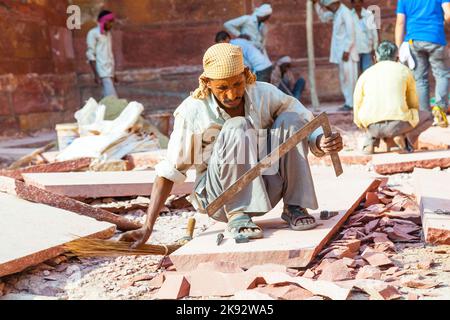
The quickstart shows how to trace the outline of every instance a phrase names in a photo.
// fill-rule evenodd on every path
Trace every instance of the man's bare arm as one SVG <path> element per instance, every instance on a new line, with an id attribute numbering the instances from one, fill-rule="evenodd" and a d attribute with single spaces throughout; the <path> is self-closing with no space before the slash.
<path id="1" fill-rule="evenodd" d="M 395 30 L 395 39 L 397 47 L 401 48 L 400 47 L 402 44 L 404 40 L 405 35 L 406 17 L 404 14 L 397 14 L 397 18 Z"/>
<path id="2" fill-rule="evenodd" d="M 100 82 L 100 78 L 97 72 L 96 67 L 96 61 L 91 60 L 90 62 L 89 60 L 89 63 L 94 74 L 94 79 L 96 84 L 99 84 Z"/>
<path id="3" fill-rule="evenodd" d="M 450 24 L 450 2 L 449 2 L 442 4 L 442 7 L 444 11 L 445 18 L 445 22 Z"/>
<path id="4" fill-rule="evenodd" d="M 127 232 L 121 236 L 120 241 L 135 242 L 132 244 L 132 248 L 137 248 L 145 244 L 150 237 L 152 233 L 154 225 L 156 221 L 159 216 L 160 212 L 164 205 L 172 190 L 174 183 L 166 178 L 161 177 L 157 177 L 153 185 L 151 199 L 148 210 L 145 225 L 140 229 L 133 231 Z"/>

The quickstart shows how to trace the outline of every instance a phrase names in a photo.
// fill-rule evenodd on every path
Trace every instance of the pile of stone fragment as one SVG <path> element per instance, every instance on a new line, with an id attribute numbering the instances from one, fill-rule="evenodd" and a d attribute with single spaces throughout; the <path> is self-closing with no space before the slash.
<path id="1" fill-rule="evenodd" d="M 280 265 L 260 265 L 244 270 L 232 262 L 213 262 L 201 264 L 193 271 L 187 273 L 177 272 L 170 262 L 164 266 L 168 269 L 151 280 L 150 285 L 156 290 L 155 299 L 180 299 L 186 297 L 196 298 L 215 297 L 225 297 L 233 299 L 263 300 L 268 299 L 298 300 L 325 299 L 346 300 L 357 294 L 363 294 L 370 299 L 385 300 L 398 299 L 402 297 L 400 288 L 432 288 L 440 285 L 416 280 L 401 280 L 401 276 L 409 272 L 394 264 L 392 258 L 396 252 L 396 245 L 412 246 L 421 245 L 421 220 L 419 208 L 414 198 L 399 191 L 383 186 L 375 192 L 368 192 L 365 199 L 337 234 L 306 270 L 291 269 Z M 413 294 L 409 299 L 416 299 Z"/>
<path id="2" fill-rule="evenodd" d="M 337 237 L 330 243 L 328 247 L 319 254 L 319 263 L 305 272 L 304 276 L 316 279 L 334 281 L 348 280 L 353 278 L 360 279 L 380 279 L 383 275 L 393 275 L 398 271 L 398 267 L 392 267 L 393 263 L 389 257 L 396 252 L 395 242 L 414 243 L 420 242 L 421 230 L 421 221 L 419 207 L 413 198 L 398 191 L 385 187 L 376 192 L 367 192 L 366 199 L 359 209 L 350 217 Z"/>

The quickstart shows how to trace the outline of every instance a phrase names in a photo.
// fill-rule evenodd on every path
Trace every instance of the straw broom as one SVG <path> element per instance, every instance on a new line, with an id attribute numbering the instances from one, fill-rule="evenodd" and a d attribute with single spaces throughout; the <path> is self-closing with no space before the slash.
<path id="1" fill-rule="evenodd" d="M 64 245 L 64 249 L 72 256 L 75 256 L 83 258 L 94 257 L 108 257 L 131 256 L 159 255 L 164 256 L 170 255 L 192 239 L 192 237 L 196 222 L 194 218 L 190 218 L 188 222 L 187 231 L 187 236 L 178 241 L 176 244 L 168 245 L 150 245 L 146 244 L 138 248 L 134 249 L 130 248 L 130 243 L 121 241 L 104 240 L 81 238 L 68 243 Z"/>
<path id="2" fill-rule="evenodd" d="M 108 257 L 131 256 L 158 255 L 167 256 L 182 247 L 182 244 L 166 245 L 144 245 L 137 249 L 130 249 L 130 242 L 81 238 L 64 245 L 64 249 L 69 252 L 69 255 L 86 258 L 89 257 Z"/>

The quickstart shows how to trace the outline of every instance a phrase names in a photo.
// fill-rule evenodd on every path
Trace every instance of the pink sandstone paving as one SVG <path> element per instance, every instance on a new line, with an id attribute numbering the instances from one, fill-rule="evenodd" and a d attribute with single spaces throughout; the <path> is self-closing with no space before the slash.
<path id="1" fill-rule="evenodd" d="M 102 222 L 64 210 L 23 200 L 17 197 L 0 192 L 0 215 L 4 224 L 8 226 L 0 234 L 0 277 L 21 271 L 30 266 L 36 265 L 66 252 L 62 245 L 80 237 L 88 237 L 104 239 L 109 238 L 114 235 L 116 229 L 113 224 Z"/>
<path id="2" fill-rule="evenodd" d="M 280 264 L 289 267 L 306 267 L 341 226 L 365 196 L 366 190 L 374 190 L 380 183 L 366 176 L 356 179 L 352 172 L 337 179 L 333 177 L 332 169 L 328 172 L 316 175 L 316 187 L 320 209 L 312 213 L 320 224 L 316 229 L 303 232 L 297 232 L 290 230 L 284 221 L 280 219 L 282 203 L 269 213 L 262 217 L 256 218 L 255 222 L 261 226 L 265 233 L 265 238 L 238 245 L 231 239 L 225 239 L 221 246 L 216 245 L 217 234 L 224 231 L 225 224 L 217 223 L 203 233 L 171 255 L 171 259 L 178 271 L 185 271 L 194 270 L 199 263 L 211 261 L 233 261 L 243 268 L 270 263 Z M 339 210 L 340 214 L 329 220 L 321 221 L 318 217 L 320 210 Z M 328 197 L 329 194 L 339 192 L 339 196 Z"/>
<path id="3" fill-rule="evenodd" d="M 120 216 L 98 208 L 95 208 L 79 201 L 46 191 L 33 186 L 29 186 L 22 182 L 21 181 L 6 177 L 0 177 L 0 192 L 5 192 L 31 202 L 40 203 L 90 217 L 100 221 L 104 221 L 116 224 L 119 229 L 124 231 L 131 230 L 136 230 L 142 226 L 138 223 L 134 222 Z"/>
<path id="4" fill-rule="evenodd" d="M 23 180 L 23 174 L 28 173 L 39 173 L 62 172 L 70 172 L 79 171 L 88 167 L 93 159 L 87 158 L 82 158 L 82 159 L 51 163 L 47 164 L 39 165 L 32 166 L 15 170 L 0 170 L 0 176 L 5 176 L 10 177 L 16 179 Z"/>
<path id="5" fill-rule="evenodd" d="M 33 186 L 46 190 L 53 193 L 73 198 L 91 198 L 112 197 L 135 196 L 148 196 L 151 194 L 153 183 L 156 177 L 156 171 L 125 171 L 123 172 L 77 172 L 55 173 L 41 173 L 23 174 L 24 179 L 27 184 Z M 182 195 L 191 193 L 195 179 L 195 171 L 189 170 L 187 181 L 181 184 L 175 184 L 172 193 Z"/>

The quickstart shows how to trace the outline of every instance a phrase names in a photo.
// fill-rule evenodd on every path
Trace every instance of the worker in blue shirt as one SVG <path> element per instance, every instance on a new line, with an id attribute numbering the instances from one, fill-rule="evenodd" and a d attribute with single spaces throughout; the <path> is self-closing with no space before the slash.
<path id="1" fill-rule="evenodd" d="M 449 70 L 446 64 L 446 46 L 445 23 L 450 23 L 450 0 L 398 0 L 396 29 L 395 31 L 396 43 L 399 48 L 403 42 L 409 42 L 411 54 L 415 61 L 414 77 L 416 81 L 420 104 L 420 109 L 426 111 L 430 111 L 430 96 L 429 73 L 430 65 L 436 81 L 436 104 L 432 110 L 435 120 L 435 124 L 444 127 L 448 127 L 448 121 L 446 115 L 446 111 L 448 107 L 448 84 Z"/>

